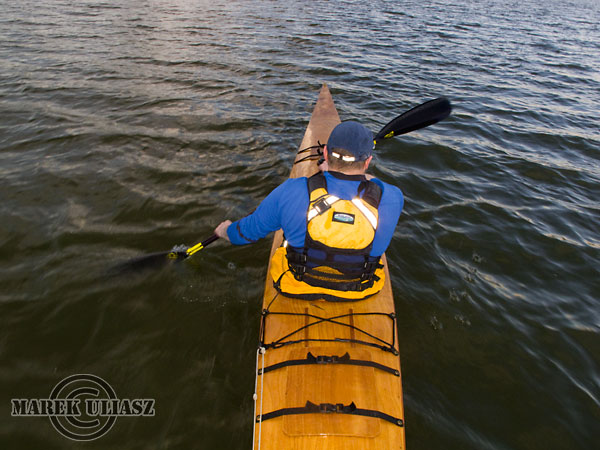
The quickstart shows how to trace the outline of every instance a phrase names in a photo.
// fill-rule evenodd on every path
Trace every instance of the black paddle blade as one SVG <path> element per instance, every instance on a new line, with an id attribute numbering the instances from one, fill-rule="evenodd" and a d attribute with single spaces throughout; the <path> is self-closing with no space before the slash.
<path id="1" fill-rule="evenodd" d="M 172 251 L 154 253 L 142 256 L 122 263 L 110 269 L 108 274 L 115 275 L 121 275 L 139 272 L 149 269 L 157 269 L 173 263 L 181 261 L 187 258 L 187 254 L 185 250 L 181 251 L 177 250 L 170 250 Z"/>
<path id="2" fill-rule="evenodd" d="M 148 269 L 158 269 L 170 264 L 182 261 L 206 247 L 219 239 L 218 235 L 214 234 L 205 240 L 191 247 L 183 245 L 176 245 L 170 251 L 154 253 L 142 256 L 120 264 L 112 268 L 107 272 L 111 275 L 120 275 L 138 272 Z"/>
<path id="3" fill-rule="evenodd" d="M 374 138 L 375 142 L 380 140 L 407 133 L 423 128 L 436 123 L 444 119 L 450 115 L 452 108 L 449 100 L 444 97 L 440 97 L 417 106 L 397 117 L 391 121 L 380 130 Z"/>

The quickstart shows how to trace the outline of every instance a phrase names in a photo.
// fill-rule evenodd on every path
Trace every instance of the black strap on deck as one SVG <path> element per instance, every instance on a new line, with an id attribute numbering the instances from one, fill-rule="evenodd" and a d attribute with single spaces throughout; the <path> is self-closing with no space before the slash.
<path id="1" fill-rule="evenodd" d="M 352 359 L 347 351 L 342 357 L 336 355 L 328 356 L 323 355 L 315 356 L 312 353 L 308 352 L 305 359 L 301 359 L 289 360 L 268 366 L 263 369 L 258 369 L 258 376 L 281 368 L 291 366 L 321 364 L 337 364 L 361 366 L 372 367 L 386 372 L 396 376 L 400 376 L 400 372 L 397 370 L 388 366 L 383 365 L 373 361 Z"/>
<path id="2" fill-rule="evenodd" d="M 256 423 L 278 417 L 289 415 L 323 413 L 334 413 L 356 415 L 382 419 L 400 427 L 404 426 L 403 420 L 379 411 L 366 409 L 357 408 L 354 402 L 346 406 L 341 403 L 335 404 L 325 403 L 317 404 L 307 401 L 305 406 L 301 407 L 293 407 L 276 410 L 256 417 Z"/>

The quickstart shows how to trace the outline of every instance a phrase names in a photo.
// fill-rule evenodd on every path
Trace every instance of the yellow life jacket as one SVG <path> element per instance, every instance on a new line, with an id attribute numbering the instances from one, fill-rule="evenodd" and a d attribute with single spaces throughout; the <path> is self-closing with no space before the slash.
<path id="1" fill-rule="evenodd" d="M 384 283 L 384 270 L 378 259 L 370 256 L 379 218 L 378 209 L 382 193 L 381 188 L 375 182 L 362 179 L 355 197 L 351 200 L 345 200 L 329 194 L 325 176 L 320 172 L 308 179 L 309 205 L 307 213 L 307 228 L 304 248 L 293 248 L 285 244 L 275 252 L 271 262 L 271 272 L 275 287 L 279 292 L 287 296 L 309 300 L 325 299 L 331 301 L 348 301 L 361 300 L 380 292 Z"/>

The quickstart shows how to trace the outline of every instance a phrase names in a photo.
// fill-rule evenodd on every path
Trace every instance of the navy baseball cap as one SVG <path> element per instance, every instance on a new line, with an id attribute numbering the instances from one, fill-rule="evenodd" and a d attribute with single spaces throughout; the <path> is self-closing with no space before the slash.
<path id="1" fill-rule="evenodd" d="M 349 152 L 353 155 L 355 161 L 363 161 L 367 159 L 372 155 L 372 151 L 374 147 L 374 140 L 372 132 L 359 123 L 352 121 L 346 121 L 337 125 L 332 131 L 327 143 L 328 150 L 330 153 L 336 149 L 343 149 Z M 346 157 L 342 159 L 348 160 Z"/>

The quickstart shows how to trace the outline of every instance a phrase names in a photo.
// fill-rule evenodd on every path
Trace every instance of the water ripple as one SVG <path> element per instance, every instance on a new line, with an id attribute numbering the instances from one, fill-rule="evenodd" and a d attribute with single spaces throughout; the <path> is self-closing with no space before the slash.
<path id="1" fill-rule="evenodd" d="M 270 242 L 239 248 L 217 243 L 185 264 L 110 282 L 100 276 L 112 263 L 204 239 L 222 219 L 246 215 L 287 176 L 321 82 L 328 82 L 342 118 L 362 121 L 374 131 L 402 112 L 423 101 L 445 94 L 454 103 L 454 114 L 445 122 L 378 146 L 373 174 L 402 188 L 407 203 L 388 254 L 398 312 L 409 448 L 593 448 L 600 411 L 600 316 L 598 311 L 600 244 L 598 104 L 600 100 L 598 3 L 590 0 L 506 3 L 495 0 L 472 2 L 270 2 L 123 2 L 28 0 L 6 4 L 0 22 L 0 195 L 1 371 L 5 395 L 22 395 L 23 379 L 40 392 L 46 392 L 64 375 L 85 371 L 107 376 L 123 395 L 153 395 L 163 411 L 153 422 L 137 422 L 114 444 L 104 441 L 104 447 L 193 446 L 202 441 L 209 448 L 247 448 L 250 438 L 253 357 L 258 333 L 258 308 Z M 4 421 L 0 431 L 11 449 L 47 445 L 46 429 L 29 429 L 25 440 L 16 421 Z"/>

